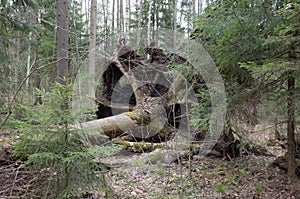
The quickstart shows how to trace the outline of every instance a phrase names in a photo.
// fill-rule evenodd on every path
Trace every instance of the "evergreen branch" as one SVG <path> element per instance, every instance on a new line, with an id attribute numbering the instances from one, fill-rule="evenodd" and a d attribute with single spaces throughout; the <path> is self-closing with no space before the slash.
<path id="1" fill-rule="evenodd" d="M 44 68 L 56 63 L 60 61 L 61 59 L 54 61 L 50 63 L 46 64 L 43 66 L 33 69 L 22 81 L 19 85 L 13 96 L 10 101 L 8 107 L 8 111 L 6 116 L 0 126 L 3 126 L 7 121 L 12 113 L 12 106 L 18 94 L 28 78 L 36 71 L 38 71 Z M 36 57 L 35 59 L 30 67 L 31 68 L 33 67 L 36 62 Z"/>
<path id="2" fill-rule="evenodd" d="M 232 12 L 235 17 L 236 17 L 237 21 L 240 26 L 245 32 L 247 34 L 253 39 L 256 40 L 256 38 L 250 33 L 249 32 L 240 21 L 240 20 L 236 13 L 235 12 L 234 10 L 233 12 Z"/>

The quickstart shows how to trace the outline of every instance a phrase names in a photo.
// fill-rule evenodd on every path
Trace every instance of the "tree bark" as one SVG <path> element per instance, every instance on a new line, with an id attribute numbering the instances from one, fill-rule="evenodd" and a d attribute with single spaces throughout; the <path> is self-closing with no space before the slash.
<path id="1" fill-rule="evenodd" d="M 115 138 L 121 135 L 129 134 L 138 139 L 145 139 L 154 136 L 158 134 L 163 139 L 166 135 L 168 129 L 163 122 L 159 121 L 159 115 L 157 114 L 157 120 L 155 126 L 145 126 L 151 119 L 151 118 L 155 120 L 155 115 L 156 113 L 151 111 L 152 115 L 146 112 L 151 112 L 143 109 L 137 109 L 131 112 L 127 112 L 109 117 L 91 121 L 83 123 L 74 127 L 84 130 L 82 134 L 90 143 L 95 144 L 97 143 L 97 139 L 93 135 L 91 132 L 98 132 L 100 136 L 100 134 L 104 134 L 111 139 Z M 156 105 L 152 104 L 153 108 Z"/>
<path id="2" fill-rule="evenodd" d="M 118 1 L 115 3 L 117 3 L 116 7 L 117 13 L 117 20 L 116 18 L 117 24 L 117 30 L 119 34 L 121 32 L 120 27 L 120 11 L 119 13 L 120 7 L 120 0 L 116 0 Z"/>
<path id="3" fill-rule="evenodd" d="M 32 33 L 31 38 L 32 44 L 33 57 L 34 63 L 33 68 L 36 69 L 39 67 L 38 62 L 38 52 L 37 39 L 37 35 L 34 33 Z M 38 70 L 36 70 L 33 75 L 34 83 L 34 88 L 39 89 L 41 89 L 41 80 L 40 73 L 42 73 Z M 37 23 L 39 23 L 39 12 L 41 11 L 35 12 L 33 8 L 32 11 L 32 23 L 34 27 Z M 35 106 L 37 104 L 42 104 L 42 99 L 41 95 L 34 91 L 34 98 L 35 98 L 34 102 Z M 33 2 L 35 2 L 34 0 Z"/>
<path id="4" fill-rule="evenodd" d="M 288 117 L 287 124 L 287 128 L 288 148 L 288 175 L 290 178 L 294 178 L 296 177 L 296 173 L 295 156 L 295 137 L 294 114 L 294 94 L 295 82 L 295 78 L 293 77 L 293 73 L 291 73 L 289 78 L 288 79 L 288 89 L 287 108 L 288 109 L 287 116 Z"/>
<path id="5" fill-rule="evenodd" d="M 91 77 L 89 78 L 88 79 L 88 95 L 91 97 L 95 97 L 95 58 L 96 38 L 96 25 L 97 1 L 95 0 L 91 0 L 91 4 L 90 11 L 91 11 L 90 16 L 90 27 L 89 40 L 89 44 L 88 67 L 88 75 Z"/>
<path id="6" fill-rule="evenodd" d="M 140 0 L 139 9 L 138 25 L 137 39 L 137 43 L 136 48 L 138 49 L 140 45 L 141 39 L 141 34 L 142 18 L 143 4 L 143 0 Z"/>
<path id="7" fill-rule="evenodd" d="M 115 25 L 115 0 L 113 0 L 112 11 L 112 31 L 114 31 L 115 27 L 114 23 Z"/>
<path id="8" fill-rule="evenodd" d="M 57 74 L 56 81 L 61 84 L 66 84 L 66 80 L 67 80 L 69 75 L 68 56 L 68 4 L 68 0 L 57 0 L 57 11 L 56 15 L 57 25 L 56 42 L 57 54 L 57 59 L 58 61 L 56 65 L 57 67 Z"/>
<path id="9" fill-rule="evenodd" d="M 148 44 L 146 45 L 150 45 L 151 41 L 151 36 L 150 38 L 151 34 L 150 35 L 151 31 L 151 20 L 152 16 L 151 18 L 152 12 L 151 12 L 153 1 L 154 0 L 149 0 L 149 1 L 148 18 L 147 16 L 148 20 L 147 29 L 147 42 Z"/>
<path id="10" fill-rule="evenodd" d="M 120 8 L 119 6 L 120 11 L 119 9 L 120 15 L 120 32 L 123 38 L 125 34 L 124 27 L 124 19 L 123 4 L 123 0 L 119 0 L 120 2 L 119 1 Z"/>
<path id="11" fill-rule="evenodd" d="M 177 38 L 176 40 L 177 28 L 177 0 L 173 0 L 173 52 L 175 53 L 176 48 L 176 44 Z"/>
<path id="12" fill-rule="evenodd" d="M 128 12 L 127 10 L 128 14 L 128 18 L 127 21 L 128 19 L 127 24 L 127 31 L 130 32 L 131 22 L 131 5 L 130 0 L 127 0 L 127 4 Z"/>

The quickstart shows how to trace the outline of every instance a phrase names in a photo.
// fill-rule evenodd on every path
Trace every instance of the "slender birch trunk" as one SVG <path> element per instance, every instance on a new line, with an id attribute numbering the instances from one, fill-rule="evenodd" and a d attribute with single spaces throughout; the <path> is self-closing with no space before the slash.
<path id="1" fill-rule="evenodd" d="M 176 39 L 177 29 L 177 0 L 173 0 L 173 49 L 174 53 L 176 49 L 176 45 L 177 37 Z"/>
<path id="2" fill-rule="evenodd" d="M 96 23 L 97 19 L 96 15 L 97 11 L 97 1 L 95 0 L 91 0 L 91 4 L 90 11 L 91 11 L 90 16 L 90 23 L 89 46 L 88 65 L 88 74 L 90 78 L 88 78 L 88 95 L 91 97 L 95 97 L 95 88 L 94 90 L 95 84 L 95 58 L 96 38 Z"/>
<path id="3" fill-rule="evenodd" d="M 150 45 L 151 41 L 151 12 L 153 1 L 154 0 L 149 0 L 149 1 L 148 18 L 147 16 L 148 20 L 147 29 L 147 42 L 148 44 L 146 45 Z"/>
<path id="4" fill-rule="evenodd" d="M 114 31 L 115 27 L 115 0 L 113 0 L 112 11 L 112 31 Z"/>
<path id="5" fill-rule="evenodd" d="M 120 2 L 119 1 L 120 5 L 120 8 L 119 6 L 120 11 L 119 9 L 120 15 L 120 32 L 123 38 L 124 34 L 125 36 L 124 25 L 124 17 L 123 4 L 123 0 L 119 0 Z"/>
<path id="6" fill-rule="evenodd" d="M 141 32 L 142 18 L 143 4 L 143 0 L 140 0 L 139 10 L 138 25 L 137 40 L 137 44 L 136 48 L 138 49 L 140 47 L 141 37 Z"/>
<path id="7" fill-rule="evenodd" d="M 31 63 L 30 64 L 31 60 L 31 53 L 32 49 L 31 48 L 31 43 L 28 48 L 28 52 L 29 50 L 27 57 L 27 63 L 26 72 L 26 76 L 29 78 L 27 78 L 25 82 L 25 85 L 28 89 L 29 83 L 29 79 L 31 79 L 27 76 L 29 76 L 31 68 L 30 69 Z M 29 41 L 32 42 L 32 33 L 30 30 L 29 37 Z"/>

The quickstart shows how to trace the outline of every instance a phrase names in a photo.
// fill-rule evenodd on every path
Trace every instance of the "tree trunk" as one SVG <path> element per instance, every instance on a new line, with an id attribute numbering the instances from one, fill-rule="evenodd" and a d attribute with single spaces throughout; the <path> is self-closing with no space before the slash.
<path id="1" fill-rule="evenodd" d="M 95 58 L 96 38 L 96 25 L 97 1 L 95 0 L 91 0 L 91 5 L 90 9 L 91 13 L 90 14 L 90 24 L 89 43 L 89 53 L 88 57 L 89 61 L 88 66 L 88 76 L 89 74 L 88 83 L 88 95 L 93 98 L 95 97 Z"/>
<path id="2" fill-rule="evenodd" d="M 157 41 L 158 36 L 159 20 L 159 10 L 160 8 L 158 7 L 162 6 L 156 1 L 155 0 L 154 11 L 155 14 L 154 19 L 154 25 L 153 36 L 153 40 L 156 41 Z"/>
<path id="3" fill-rule="evenodd" d="M 119 13 L 120 7 L 120 0 L 116 0 L 118 1 L 115 3 L 117 3 L 116 7 L 117 13 L 117 20 L 116 18 L 117 24 L 117 30 L 119 34 L 121 32 L 120 25 L 120 11 Z"/>
<path id="4" fill-rule="evenodd" d="M 128 17 L 127 26 L 128 32 L 130 32 L 131 22 L 131 5 L 130 0 L 127 0 L 128 13 Z"/>
<path id="5" fill-rule="evenodd" d="M 30 72 L 31 68 L 30 67 L 31 63 L 30 65 L 31 59 L 31 46 L 28 47 L 29 52 L 27 56 L 27 63 L 26 72 L 26 76 L 29 76 Z M 29 80 L 30 78 L 28 77 L 26 80 L 25 84 L 28 89 L 29 84 Z M 30 30 L 29 37 L 29 41 L 32 41 L 32 33 Z"/>
<path id="6" fill-rule="evenodd" d="M 287 116 L 288 117 L 287 124 L 287 128 L 288 148 L 288 176 L 291 178 L 295 178 L 296 176 L 296 171 L 295 173 L 296 168 L 295 161 L 295 135 L 294 130 L 295 132 L 294 119 L 294 94 L 295 82 L 295 78 L 293 77 L 293 73 L 291 73 L 289 78 L 288 79 L 288 90 L 287 107 L 288 111 Z"/>
<path id="7" fill-rule="evenodd" d="M 124 27 L 124 19 L 123 4 L 123 0 L 119 0 L 120 2 L 119 1 L 120 8 L 119 6 L 120 11 L 119 9 L 120 15 L 120 34 L 121 32 L 120 36 L 121 34 L 123 38 L 125 34 Z"/>
<path id="8" fill-rule="evenodd" d="M 142 14 L 143 6 L 143 0 L 140 0 L 139 9 L 138 25 L 137 40 L 136 48 L 138 49 L 140 45 L 141 35 L 141 30 L 142 20 L 142 16 L 143 12 Z"/>
<path id="9" fill-rule="evenodd" d="M 149 1 L 148 18 L 147 16 L 148 20 L 147 29 L 147 42 L 148 44 L 146 45 L 150 45 L 151 39 L 151 33 L 150 35 L 151 31 L 151 16 L 152 12 L 151 12 L 153 0 L 149 0 Z"/>
<path id="10" fill-rule="evenodd" d="M 33 45 L 32 49 L 33 53 L 33 57 L 34 63 L 33 68 L 36 69 L 39 67 L 38 64 L 38 53 L 37 40 L 37 36 L 34 32 L 31 37 L 31 40 Z M 33 75 L 34 83 L 34 88 L 39 89 L 37 90 L 41 89 L 41 82 L 40 71 L 38 70 L 36 70 Z M 33 26 L 40 22 L 39 21 L 40 11 L 36 12 L 32 9 L 33 14 L 32 15 L 32 22 Z M 40 104 L 42 104 L 42 99 L 41 95 L 34 91 L 34 99 L 35 97 L 34 103 L 35 105 Z M 33 2 L 35 2 L 34 0 Z"/>
<path id="11" fill-rule="evenodd" d="M 66 84 L 66 80 L 67 80 L 69 75 L 68 56 L 68 0 L 57 0 L 57 11 L 56 15 L 57 25 L 56 42 L 57 54 L 57 60 L 58 60 L 56 65 L 57 67 L 57 74 L 56 81 L 61 84 Z"/>
<path id="12" fill-rule="evenodd" d="M 115 0 L 113 0 L 112 11 L 112 31 L 114 31 L 115 27 L 114 23 L 115 25 Z"/>
<path id="13" fill-rule="evenodd" d="M 175 53 L 176 48 L 176 44 L 177 38 L 176 40 L 177 28 L 177 0 L 173 0 L 173 52 Z"/>
<path id="14" fill-rule="evenodd" d="M 201 12 L 202 14 L 203 6 L 203 0 L 198 0 L 198 16 Z"/>

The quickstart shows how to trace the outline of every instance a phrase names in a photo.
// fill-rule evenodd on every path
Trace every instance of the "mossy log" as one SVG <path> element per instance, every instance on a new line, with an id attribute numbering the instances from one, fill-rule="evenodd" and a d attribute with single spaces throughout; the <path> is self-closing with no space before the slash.
<path id="1" fill-rule="evenodd" d="M 160 137 L 164 138 L 168 132 L 168 128 L 162 121 L 159 125 L 159 121 L 155 126 L 146 127 L 148 131 L 142 131 L 143 126 L 147 126 L 147 125 L 151 120 L 154 116 L 144 110 L 139 109 L 131 112 L 125 112 L 121 114 L 109 117 L 91 121 L 83 123 L 76 125 L 76 128 L 83 129 L 82 135 L 90 142 L 94 144 L 98 143 L 95 138 L 95 141 L 93 137 L 97 131 L 99 134 L 103 134 L 107 136 L 111 139 L 115 138 L 121 135 L 129 134 L 142 139 L 159 134 Z M 151 113 L 154 114 L 156 113 Z"/>
<path id="2" fill-rule="evenodd" d="M 157 143 L 141 142 L 131 142 L 120 140 L 113 140 L 112 142 L 115 144 L 120 145 L 126 150 L 131 152 L 142 153 L 147 152 L 151 152 L 157 149 L 159 149 L 165 147 L 165 144 L 161 143 Z"/>
<path id="3" fill-rule="evenodd" d="M 192 158 L 192 156 L 198 153 L 200 149 L 200 145 L 196 144 L 189 144 L 185 142 L 179 143 L 171 141 L 166 144 L 164 144 L 162 148 L 158 148 L 153 151 L 149 153 L 145 153 L 142 157 L 141 155 L 140 162 L 143 163 L 149 163 L 153 164 L 162 163 L 170 163 L 178 161 L 181 159 L 185 159 Z"/>
<path id="4" fill-rule="evenodd" d="M 198 150 L 199 146 L 198 144 L 189 144 L 189 145 L 186 143 L 179 144 L 181 143 L 176 143 L 176 144 L 172 142 L 157 143 L 143 142 L 145 141 L 139 142 L 132 142 L 121 140 L 113 140 L 112 142 L 115 144 L 121 145 L 123 148 L 129 151 L 138 153 L 151 152 L 156 150 L 157 149 L 165 149 L 170 150 L 168 149 L 176 150 L 181 149 L 179 150 L 185 149 L 189 149 L 192 151 Z"/>

